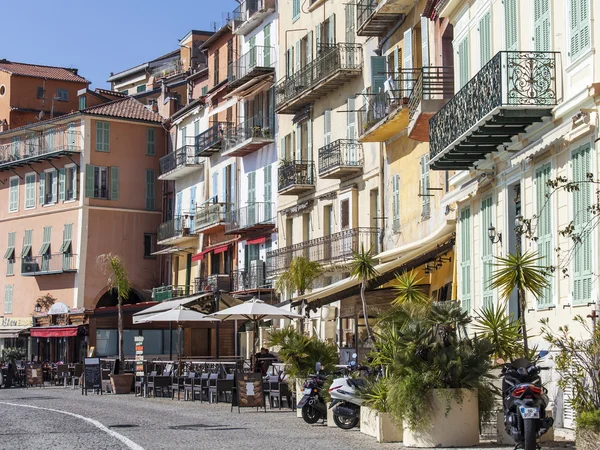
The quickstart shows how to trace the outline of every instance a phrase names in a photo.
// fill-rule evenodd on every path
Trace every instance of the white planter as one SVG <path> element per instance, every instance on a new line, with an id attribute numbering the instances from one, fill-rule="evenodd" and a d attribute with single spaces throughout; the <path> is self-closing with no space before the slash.
<path id="1" fill-rule="evenodd" d="M 382 413 L 363 405 L 360 410 L 360 432 L 370 436 L 375 437 L 377 442 L 383 443 L 390 442 L 402 442 L 403 438 L 403 429 L 402 424 L 394 421 L 390 413 Z"/>
<path id="2" fill-rule="evenodd" d="M 303 387 L 305 380 L 303 379 L 297 379 L 295 380 L 296 392 L 296 404 L 297 406 L 300 402 L 303 396 Z M 301 408 L 297 408 L 296 410 L 297 416 L 298 418 L 302 418 L 302 412 Z"/>
<path id="3" fill-rule="evenodd" d="M 452 396 L 453 391 L 459 390 L 451 390 L 432 390 L 431 397 L 432 406 L 429 420 L 430 424 L 425 431 L 412 431 L 404 422 L 403 444 L 407 447 L 416 447 L 420 448 L 433 447 L 463 447 L 479 445 L 479 417 L 477 392 L 462 388 L 462 402 L 456 401 Z"/>
<path id="4" fill-rule="evenodd" d="M 330 409 L 330 402 L 328 402 L 326 403 L 327 411 L 327 423 L 326 421 L 327 427 L 333 427 L 333 428 L 337 427 L 337 426 L 334 421 L 333 409 L 334 408 Z"/>
<path id="5" fill-rule="evenodd" d="M 504 422 L 503 411 L 497 411 L 497 443 L 505 445 L 515 445 L 515 443 L 511 436 L 505 431 Z M 537 442 L 554 442 L 554 427 L 551 427 Z M 546 409 L 546 417 L 553 417 L 553 413 L 552 408 Z"/>

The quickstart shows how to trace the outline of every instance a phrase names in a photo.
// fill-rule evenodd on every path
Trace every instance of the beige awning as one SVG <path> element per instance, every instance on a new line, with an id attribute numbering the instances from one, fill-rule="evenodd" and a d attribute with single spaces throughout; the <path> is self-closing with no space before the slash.
<path id="1" fill-rule="evenodd" d="M 3 339 L 18 338 L 20 333 L 28 329 L 30 327 L 22 327 L 19 326 L 15 327 L 4 327 L 0 328 L 0 339 Z"/>
<path id="2" fill-rule="evenodd" d="M 202 298 L 214 296 L 212 292 L 209 292 L 172 300 L 166 301 L 160 303 L 133 314 L 133 324 L 142 323 L 141 319 L 157 313 L 167 311 L 182 306 L 188 306 L 192 305 Z"/>

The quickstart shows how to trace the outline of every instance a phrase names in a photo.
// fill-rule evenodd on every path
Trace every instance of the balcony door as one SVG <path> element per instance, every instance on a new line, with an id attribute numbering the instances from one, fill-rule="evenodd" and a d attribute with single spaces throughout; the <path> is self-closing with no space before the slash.
<path id="1" fill-rule="evenodd" d="M 331 237 L 330 237 L 333 233 L 333 224 L 334 220 L 333 213 L 333 205 L 330 204 L 324 207 L 324 235 L 330 238 L 324 240 L 324 257 L 325 261 L 330 260 L 332 255 L 332 246 Z"/>

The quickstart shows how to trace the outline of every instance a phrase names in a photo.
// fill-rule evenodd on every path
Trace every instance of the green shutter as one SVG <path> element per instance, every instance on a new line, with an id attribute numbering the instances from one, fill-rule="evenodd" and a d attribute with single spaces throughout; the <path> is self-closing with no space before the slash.
<path id="1" fill-rule="evenodd" d="M 322 33 L 322 29 L 323 25 L 322 23 L 318 23 L 315 27 L 315 47 L 316 55 L 318 56 L 321 51 Z"/>
<path id="2" fill-rule="evenodd" d="M 103 152 L 110 152 L 110 122 L 96 121 L 96 150 Z"/>
<path id="3" fill-rule="evenodd" d="M 44 172 L 43 172 L 39 174 L 39 182 L 40 180 L 39 187 L 39 202 L 40 206 L 45 204 L 45 186 L 46 176 Z"/>
<path id="4" fill-rule="evenodd" d="M 39 251 L 39 255 L 47 255 L 50 250 L 51 239 L 51 235 L 52 227 L 50 226 L 44 226 L 43 231 L 43 242 L 41 247 Z"/>
<path id="5" fill-rule="evenodd" d="M 249 51 L 249 68 L 252 68 L 256 66 L 257 58 L 256 40 L 255 36 L 254 36 L 250 38 L 249 43 L 250 50 Z"/>
<path id="6" fill-rule="evenodd" d="M 293 1 L 292 8 L 292 20 L 294 21 L 298 19 L 300 15 L 300 0 L 291 0 Z"/>
<path id="7" fill-rule="evenodd" d="M 85 176 L 85 190 L 86 194 L 85 194 L 87 198 L 94 198 L 94 171 L 95 167 L 92 165 L 88 164 L 86 165 Z"/>
<path id="8" fill-rule="evenodd" d="M 23 246 L 22 251 L 20 257 L 22 258 L 26 258 L 29 254 L 31 250 L 32 242 L 32 236 L 33 230 L 25 230 L 25 232 L 23 240 Z"/>
<path id="9" fill-rule="evenodd" d="M 422 212 L 422 218 L 426 219 L 430 217 L 430 198 L 430 172 L 428 163 L 429 159 L 429 155 L 425 155 L 421 157 L 421 190 Z"/>
<path id="10" fill-rule="evenodd" d="M 460 299 L 462 307 L 465 312 L 471 312 L 471 219 L 470 208 L 464 208 L 460 214 L 460 236 L 461 240 L 460 245 L 461 252 L 460 256 L 461 260 L 460 267 L 460 282 L 461 290 L 460 288 L 461 297 Z"/>
<path id="11" fill-rule="evenodd" d="M 110 168 L 110 200 L 119 200 L 119 168 L 114 166 Z"/>
<path id="12" fill-rule="evenodd" d="M 575 59 L 590 47 L 590 25 L 589 2 L 588 0 L 570 0 L 570 54 L 571 60 Z"/>
<path id="13" fill-rule="evenodd" d="M 146 210 L 155 210 L 155 170 L 151 169 L 146 169 Z"/>
<path id="14" fill-rule="evenodd" d="M 493 306 L 493 291 L 490 287 L 491 277 L 493 269 L 493 262 L 492 243 L 488 236 L 488 229 L 492 224 L 492 197 L 491 196 L 482 200 L 481 205 L 481 235 L 482 273 L 483 271 L 482 282 L 482 308 L 488 308 Z"/>
<path id="15" fill-rule="evenodd" d="M 591 295 L 593 274 L 592 269 L 592 232 L 589 226 L 591 219 L 590 207 L 592 206 L 592 188 L 591 183 L 587 178 L 587 174 L 591 172 L 591 156 L 590 145 L 586 144 L 572 153 L 572 179 L 577 185 L 579 189 L 572 192 L 573 198 L 573 235 L 579 238 L 574 244 L 573 261 L 574 268 L 573 285 L 573 305 L 587 304 L 592 301 Z"/>
<path id="16" fill-rule="evenodd" d="M 459 88 L 462 88 L 469 80 L 469 41 L 467 36 L 459 44 L 458 58 L 459 60 Z"/>
<path id="17" fill-rule="evenodd" d="M 479 24 L 480 44 L 480 61 L 482 68 L 491 58 L 491 13 L 488 11 L 480 20 Z"/>
<path id="18" fill-rule="evenodd" d="M 35 190 L 36 178 L 34 174 L 26 175 L 25 182 L 25 208 L 35 208 Z"/>
<path id="19" fill-rule="evenodd" d="M 399 198 L 400 192 L 399 187 L 400 189 L 399 183 L 400 181 L 398 173 L 392 176 L 392 195 L 393 193 L 392 202 L 392 209 L 393 221 L 392 223 L 393 231 L 398 232 L 400 228 L 400 207 Z"/>
<path id="20" fill-rule="evenodd" d="M 78 174 L 79 166 L 75 165 L 73 168 L 72 174 L 73 178 L 72 184 L 73 188 L 73 200 L 77 199 L 78 185 L 77 187 L 78 179 Z"/>
<path id="21" fill-rule="evenodd" d="M 308 32 L 306 42 L 306 63 L 307 65 L 312 62 L 313 56 L 313 36 L 314 32 L 312 30 Z"/>
<path id="22" fill-rule="evenodd" d="M 301 40 L 297 40 L 296 45 L 294 46 L 295 52 L 294 63 L 295 69 L 295 73 L 297 73 L 301 70 L 302 66 L 301 55 Z"/>
<path id="23" fill-rule="evenodd" d="M 264 67 L 270 67 L 271 65 L 271 41 L 270 32 L 271 24 L 267 24 L 264 28 Z"/>
<path id="24" fill-rule="evenodd" d="M 12 314 L 13 294 L 13 285 L 6 285 L 5 288 L 4 309 L 4 313 L 7 314 Z"/>
<path id="25" fill-rule="evenodd" d="M 18 203 L 19 197 L 18 193 L 19 183 L 19 178 L 15 177 L 10 179 L 9 184 L 9 211 L 18 211 Z"/>
<path id="26" fill-rule="evenodd" d="M 327 22 L 327 43 L 330 45 L 334 45 L 336 41 L 335 38 L 335 14 L 331 14 L 328 19 Z"/>
<path id="27" fill-rule="evenodd" d="M 156 154 L 156 129 L 154 128 L 147 128 L 146 145 L 146 155 L 151 156 L 155 156 Z"/>
<path id="28" fill-rule="evenodd" d="M 265 212 L 264 219 L 268 220 L 272 218 L 272 165 L 268 165 L 263 168 L 264 174 L 264 192 L 263 196 L 265 204 Z"/>
<path id="29" fill-rule="evenodd" d="M 61 168 L 60 170 L 59 168 L 59 200 L 64 202 L 65 198 L 66 174 L 66 170 L 65 168 Z"/>
<path id="30" fill-rule="evenodd" d="M 505 14 L 506 51 L 518 51 L 518 33 L 517 4 L 517 0 L 504 0 Z"/>
<path id="31" fill-rule="evenodd" d="M 550 5 L 549 0 L 534 0 L 534 33 L 535 51 L 550 51 Z"/>
<path id="32" fill-rule="evenodd" d="M 248 209 L 247 219 L 250 226 L 256 223 L 256 172 L 250 172 L 247 177 L 248 189 L 248 197 L 247 201 Z"/>
<path id="33" fill-rule="evenodd" d="M 371 83 L 372 93 L 376 94 L 384 90 L 384 84 L 386 80 L 386 60 L 385 56 L 371 56 Z"/>
<path id="34" fill-rule="evenodd" d="M 201 91 L 201 95 L 203 96 L 207 95 L 208 91 L 208 86 L 203 86 Z"/>
<path id="35" fill-rule="evenodd" d="M 60 249 L 60 253 L 70 253 L 70 250 L 72 242 L 72 230 L 73 224 L 66 224 L 64 225 L 63 236 L 63 242 Z"/>
<path id="36" fill-rule="evenodd" d="M 535 174 L 536 210 L 536 216 L 538 220 L 537 227 L 537 250 L 541 259 L 539 263 L 540 266 L 549 267 L 552 265 L 552 256 L 553 252 L 552 243 L 551 212 L 552 208 L 548 196 L 552 189 L 546 184 L 550 180 L 551 168 L 551 164 L 546 164 L 536 170 Z M 537 300 L 537 306 L 543 308 L 551 306 L 553 302 L 552 297 L 552 287 L 550 284 Z M 551 282 L 550 275 L 548 272 L 547 279 Z"/>
<path id="37" fill-rule="evenodd" d="M 15 248 L 16 236 L 16 232 L 9 232 L 8 235 L 8 244 L 7 249 L 4 255 L 4 259 L 12 259 L 14 258 Z"/>

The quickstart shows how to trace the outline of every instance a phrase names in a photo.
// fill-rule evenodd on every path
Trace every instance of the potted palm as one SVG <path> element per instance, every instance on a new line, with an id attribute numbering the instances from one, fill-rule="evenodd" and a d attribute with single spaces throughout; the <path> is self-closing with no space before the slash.
<path id="1" fill-rule="evenodd" d="M 115 368 L 114 372 L 110 377 L 112 392 L 116 394 L 130 394 L 133 381 L 133 373 L 121 373 L 121 368 L 124 362 L 124 345 L 123 338 L 124 334 L 123 327 L 123 316 L 122 309 L 123 301 L 128 299 L 131 288 L 130 281 L 123 261 L 118 255 L 104 254 L 98 256 L 97 261 L 103 274 L 107 277 L 108 286 L 110 290 L 116 291 L 118 301 L 117 305 L 118 315 L 118 361 L 115 362 Z"/>

